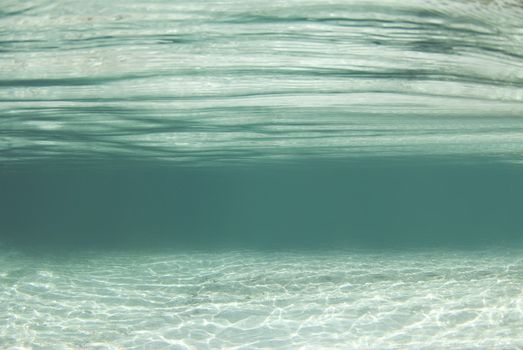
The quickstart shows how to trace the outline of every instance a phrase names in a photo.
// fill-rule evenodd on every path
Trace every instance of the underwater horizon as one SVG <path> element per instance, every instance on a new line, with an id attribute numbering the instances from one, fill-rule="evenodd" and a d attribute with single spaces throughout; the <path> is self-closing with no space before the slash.
<path id="1" fill-rule="evenodd" d="M 127 0 L 93 1 L 5 0 L 0 5 L 0 349 L 523 349 L 523 46 L 523 4 L 513 0 L 326 0 L 215 1 Z"/>

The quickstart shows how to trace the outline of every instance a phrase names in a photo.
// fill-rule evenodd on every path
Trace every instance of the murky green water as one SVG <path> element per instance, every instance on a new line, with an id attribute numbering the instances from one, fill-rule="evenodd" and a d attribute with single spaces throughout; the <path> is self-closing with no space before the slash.
<path id="1" fill-rule="evenodd" d="M 0 8 L 0 347 L 16 349 L 203 349 L 298 349 L 523 349 L 522 249 L 523 245 L 523 6 L 517 1 L 456 0 L 452 1 L 291 1 L 20 1 L 4 0 Z"/>

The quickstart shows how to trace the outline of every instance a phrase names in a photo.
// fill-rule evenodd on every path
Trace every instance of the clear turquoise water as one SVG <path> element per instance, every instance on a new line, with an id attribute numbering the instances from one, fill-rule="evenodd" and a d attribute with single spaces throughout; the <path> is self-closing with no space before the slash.
<path id="1" fill-rule="evenodd" d="M 488 250 L 469 252 L 439 249 L 419 251 L 379 251 L 357 250 L 348 251 L 268 252 L 244 251 L 200 252 L 113 252 L 109 254 L 94 252 L 56 257 L 37 257 L 3 252 L 0 279 L 2 286 L 0 305 L 4 325 L 0 330 L 0 344 L 3 348 L 130 349 L 463 349 L 520 349 L 523 345 L 521 331 L 523 324 L 523 255 L 520 249 Z"/>
<path id="2" fill-rule="evenodd" d="M 518 1 L 327 1 L 133 1 L 90 1 L 87 5 L 71 1 L 6 1 L 2 3 L 0 91 L 2 122 L 1 163 L 91 161 L 123 159 L 199 164 L 254 162 L 316 157 L 345 158 L 421 155 L 448 156 L 493 156 L 507 161 L 520 162 L 523 145 L 521 115 L 522 111 L 523 47 L 521 24 L 523 9 Z"/>
<path id="3" fill-rule="evenodd" d="M 512 0 L 398 1 L 351 0 L 197 1 L 2 1 L 0 11 L 0 347 L 10 349 L 252 349 L 523 349 L 522 236 L 523 218 L 523 6 Z"/>

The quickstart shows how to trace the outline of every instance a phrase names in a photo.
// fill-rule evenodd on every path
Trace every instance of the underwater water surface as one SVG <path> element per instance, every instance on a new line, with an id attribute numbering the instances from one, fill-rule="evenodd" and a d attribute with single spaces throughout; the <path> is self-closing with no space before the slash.
<path id="1" fill-rule="evenodd" d="M 22 1 L 4 0 L 0 5 L 0 348 L 16 349 L 523 349 L 523 93 L 523 5 L 513 0 L 398 1 L 394 0 L 146 1 Z"/>

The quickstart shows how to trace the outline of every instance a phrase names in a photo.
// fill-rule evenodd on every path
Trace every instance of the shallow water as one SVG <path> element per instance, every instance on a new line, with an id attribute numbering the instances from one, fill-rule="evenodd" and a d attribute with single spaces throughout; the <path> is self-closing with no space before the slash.
<path id="1" fill-rule="evenodd" d="M 0 16 L 0 111 L 1 119 L 0 158 L 3 164 L 40 161 L 51 162 L 80 162 L 122 159 L 204 164 L 254 162 L 322 157 L 347 158 L 421 155 L 450 156 L 493 156 L 505 161 L 520 162 L 523 149 L 523 31 L 521 24 L 523 9 L 518 1 L 391 1 L 291 1 L 118 1 L 14 1 L 3 1 Z"/>
<path id="2" fill-rule="evenodd" d="M 10 255 L 2 257 L 0 272 L 0 310 L 5 322 L 0 332 L 1 347 L 17 346 L 34 348 L 109 349 L 263 349 L 520 349 L 523 345 L 521 330 L 523 326 L 523 256 L 520 250 L 455 251 L 439 249 L 419 251 L 299 251 L 261 252 L 245 251 L 207 252 L 150 252 L 146 254 L 134 252 L 91 253 L 64 257 Z"/>
<path id="3" fill-rule="evenodd" d="M 0 347 L 10 349 L 296 349 L 523 349 L 523 215 L 523 5 L 511 0 L 398 1 L 394 0 L 152 1 L 3 1 L 0 13 Z"/>

